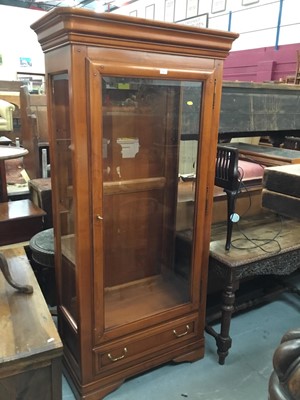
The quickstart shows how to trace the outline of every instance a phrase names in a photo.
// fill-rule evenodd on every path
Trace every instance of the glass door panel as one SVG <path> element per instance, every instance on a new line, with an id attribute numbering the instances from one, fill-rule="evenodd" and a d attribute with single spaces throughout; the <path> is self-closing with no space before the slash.
<path id="1" fill-rule="evenodd" d="M 64 289 L 61 294 L 61 304 L 75 321 L 77 320 L 76 311 L 75 267 L 74 226 L 73 189 L 73 182 L 72 159 L 71 152 L 72 150 L 69 117 L 69 82 L 67 74 L 59 74 L 52 77 L 53 120 L 54 142 L 54 157 L 57 159 L 55 163 L 57 172 L 55 177 L 57 189 L 58 205 L 59 223 L 58 227 L 60 238 L 61 254 L 60 267 L 61 275 L 60 279 L 64 282 L 68 282 L 68 285 L 64 285 Z"/>
<path id="2" fill-rule="evenodd" d="M 202 89 L 201 82 L 132 78 L 102 77 L 103 128 L 103 166 L 104 270 L 105 304 L 105 327 L 109 328 L 138 320 L 187 303 L 191 301 L 192 256 L 192 236 L 194 220 L 194 184 L 196 175 Z"/>

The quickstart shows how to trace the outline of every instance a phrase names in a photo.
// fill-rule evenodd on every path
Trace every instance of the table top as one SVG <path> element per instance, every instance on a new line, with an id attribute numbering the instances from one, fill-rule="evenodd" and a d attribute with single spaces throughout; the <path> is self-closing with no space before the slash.
<path id="1" fill-rule="evenodd" d="M 41 209 L 29 199 L 21 199 L 23 200 L 18 200 L 0 203 L 0 220 L 3 221 L 14 220 L 18 220 L 24 218 L 28 218 L 30 215 L 30 218 L 39 218 L 42 216 L 47 215 L 45 211 Z"/>
<path id="2" fill-rule="evenodd" d="M 230 146 L 238 149 L 240 154 L 261 156 L 266 158 L 282 160 L 288 163 L 300 163 L 300 151 L 296 150 L 281 148 L 274 147 L 270 146 L 256 145 L 240 142 L 231 142 Z"/>
<path id="3" fill-rule="evenodd" d="M 300 238 L 300 220 L 282 218 L 274 213 L 265 212 L 267 213 L 257 216 L 253 216 L 246 218 L 242 218 L 238 225 L 234 224 L 232 238 L 233 244 L 228 252 L 225 249 L 226 231 L 227 227 L 225 222 L 212 225 L 212 230 L 210 248 L 210 256 L 221 263 L 232 268 L 252 263 L 292 251 L 300 249 L 299 236 Z M 269 243 L 264 245 L 263 249 L 257 246 L 269 240 Z M 249 238 L 253 240 L 253 243 L 246 239 L 241 232 L 242 232 Z"/>
<path id="4" fill-rule="evenodd" d="M 14 147 L 10 146 L 0 145 L 0 160 L 12 159 L 21 157 L 27 154 L 28 154 L 28 150 L 24 148 L 20 147 Z"/>
<path id="5" fill-rule="evenodd" d="M 23 359 L 23 368 L 27 359 L 34 359 L 37 354 L 45 360 L 45 363 L 56 354 L 58 356 L 62 354 L 62 343 L 41 291 L 35 277 L 26 255 L 23 247 L 2 250 L 2 252 L 5 256 L 9 266 L 12 277 L 20 284 L 25 285 L 29 284 L 33 286 L 33 294 L 23 294 L 18 292 L 6 282 L 1 272 L 0 277 L 0 306 L 1 310 L 0 327 L 2 338 L 0 345 L 0 376 L 4 373 L 5 369 Z"/>

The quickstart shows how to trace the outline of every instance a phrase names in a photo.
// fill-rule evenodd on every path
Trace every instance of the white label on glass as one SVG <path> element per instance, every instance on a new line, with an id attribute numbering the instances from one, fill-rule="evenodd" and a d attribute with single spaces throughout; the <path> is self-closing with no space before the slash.
<path id="1" fill-rule="evenodd" d="M 167 75 L 168 74 L 168 70 L 163 68 L 161 69 L 160 70 L 160 74 Z"/>

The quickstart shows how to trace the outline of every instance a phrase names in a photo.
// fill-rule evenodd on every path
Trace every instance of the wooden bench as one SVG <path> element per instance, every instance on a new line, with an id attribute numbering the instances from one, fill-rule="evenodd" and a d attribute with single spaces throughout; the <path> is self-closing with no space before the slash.
<path id="1" fill-rule="evenodd" d="M 6 258 L 11 274 L 15 281 L 24 285 L 30 285 L 34 288 L 32 294 L 21 293 L 11 287 L 0 272 L 0 306 L 1 310 L 0 323 L 1 340 L 0 349 L 0 399 L 21 400 L 60 400 L 62 396 L 61 366 L 62 350 L 62 344 L 54 323 L 36 280 L 25 253 L 24 248 L 19 247 L 10 249 L 6 249 L 2 251 Z"/>

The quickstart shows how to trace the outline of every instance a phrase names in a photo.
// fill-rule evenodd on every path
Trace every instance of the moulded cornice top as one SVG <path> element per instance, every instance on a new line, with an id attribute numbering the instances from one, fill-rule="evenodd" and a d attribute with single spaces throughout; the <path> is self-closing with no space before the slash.
<path id="1" fill-rule="evenodd" d="M 68 44 L 76 44 L 123 48 L 132 48 L 138 50 L 157 51 L 178 54 L 188 54 L 223 59 L 227 56 L 233 42 L 239 35 L 235 33 L 195 27 L 181 24 L 169 23 L 109 13 L 97 13 L 84 9 L 60 7 L 50 11 L 30 26 L 36 33 L 44 53 L 53 49 Z"/>

